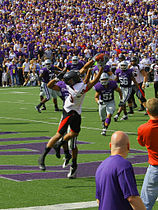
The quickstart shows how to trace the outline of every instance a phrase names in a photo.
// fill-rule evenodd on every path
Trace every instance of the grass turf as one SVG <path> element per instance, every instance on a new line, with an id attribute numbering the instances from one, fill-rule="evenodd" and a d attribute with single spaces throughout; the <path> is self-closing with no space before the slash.
<path id="1" fill-rule="evenodd" d="M 54 107 L 52 101 L 46 102 L 47 110 L 39 114 L 33 107 L 39 103 L 39 87 L 24 87 L 20 88 L 0 88 L 0 94 L 1 98 L 0 103 L 0 108 L 1 112 L 0 119 L 0 147 L 0 166 L 37 166 L 37 160 L 40 154 L 28 154 L 23 152 L 33 151 L 24 146 L 30 143 L 34 143 L 34 150 L 36 150 L 36 143 L 47 142 L 49 138 L 55 134 L 61 116 L 61 112 L 54 112 Z M 8 208 L 51 205 L 61 203 L 82 202 L 95 200 L 95 181 L 94 177 L 87 177 L 70 180 L 66 178 L 58 179 L 46 179 L 18 182 L 0 177 L 0 184 L 1 188 L 0 193 L 1 199 L 0 204 L 0 208 Z M 111 135 L 115 130 L 122 130 L 128 133 L 130 140 L 130 145 L 131 149 L 147 151 L 137 143 L 137 129 L 140 124 L 144 123 L 148 120 L 148 116 L 144 116 L 144 112 L 138 112 L 138 107 L 135 111 L 134 115 L 129 116 L 129 120 L 116 122 L 112 119 L 106 138 L 100 134 L 102 128 L 98 113 L 98 107 L 94 100 L 94 90 L 91 90 L 87 95 L 83 104 L 82 121 L 82 128 L 78 140 L 88 144 L 78 144 L 79 152 L 92 150 L 91 154 L 79 154 L 78 159 L 78 163 L 101 161 L 108 157 L 110 153 L 95 153 L 92 151 L 105 150 L 109 150 L 109 143 Z M 20 169 L 22 170 L 5 169 L 1 168 L 0 175 L 13 174 L 34 173 L 41 172 L 37 169 L 28 170 Z M 60 166 L 62 163 L 62 159 L 56 159 L 55 155 L 51 154 L 47 156 L 46 162 L 47 166 Z M 149 98 L 154 97 L 153 83 L 149 88 L 146 89 L 146 97 Z M 140 193 L 144 175 L 136 175 L 136 178 L 139 191 Z M 134 164 L 135 167 L 147 167 L 148 163 L 140 163 L 138 164 Z M 17 146 L 23 144 L 23 148 L 15 148 L 9 149 L 12 145 Z M 18 155 L 5 154 L 5 152 L 15 152 L 19 152 Z M 58 98 L 59 107 L 62 108 L 62 101 Z M 137 153 L 131 153 L 128 157 L 138 155 Z M 119 102 L 117 93 L 116 95 L 116 105 Z M 42 139 L 33 139 L 33 137 L 41 137 L 45 137 Z M 158 208 L 157 202 L 153 209 Z M 16 132 L 14 133 L 9 133 L 3 134 L 3 132 Z M 17 138 L 22 138 L 19 140 L 14 140 Z M 87 208 L 90 209 L 98 209 L 96 208 Z M 137 106 L 139 103 L 137 99 Z"/>

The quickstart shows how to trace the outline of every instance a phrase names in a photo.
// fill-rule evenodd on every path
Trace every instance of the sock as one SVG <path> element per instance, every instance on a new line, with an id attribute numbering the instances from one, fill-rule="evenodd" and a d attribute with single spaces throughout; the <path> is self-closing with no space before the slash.
<path id="1" fill-rule="evenodd" d="M 72 165 L 70 166 L 74 167 L 77 167 L 77 159 L 75 158 L 73 159 L 72 160 Z"/>
<path id="2" fill-rule="evenodd" d="M 65 150 L 64 153 L 66 154 L 70 154 L 69 151 L 70 150 Z"/>
<path id="3" fill-rule="evenodd" d="M 110 118 L 106 118 L 105 123 L 105 128 L 107 129 L 111 121 L 111 119 Z"/>
<path id="4" fill-rule="evenodd" d="M 70 154 L 69 150 L 65 150 L 65 152 L 64 150 L 65 158 L 70 157 L 71 154 Z"/>
<path id="5" fill-rule="evenodd" d="M 130 111 L 134 112 L 133 111 L 133 108 L 131 107 L 129 107 Z"/>
<path id="6" fill-rule="evenodd" d="M 105 121 L 102 121 L 102 127 L 105 128 Z"/>
<path id="7" fill-rule="evenodd" d="M 36 106 L 40 108 L 43 104 L 44 103 L 40 103 L 40 104 Z"/>
<path id="8" fill-rule="evenodd" d="M 66 143 L 66 142 L 62 137 L 62 139 L 56 142 L 54 146 L 56 147 L 60 147 Z"/>
<path id="9" fill-rule="evenodd" d="M 45 158 L 47 154 L 48 154 L 51 149 L 50 147 L 46 147 L 43 154 L 42 153 L 43 158 Z"/>
<path id="10" fill-rule="evenodd" d="M 55 108 L 59 109 L 58 108 L 58 105 L 56 104 L 55 103 Z"/>
<path id="11" fill-rule="evenodd" d="M 134 101 L 133 100 L 133 105 L 137 106 L 136 102 Z"/>
<path id="12" fill-rule="evenodd" d="M 128 116 L 127 115 L 127 111 L 124 111 L 124 115 Z"/>
<path id="13" fill-rule="evenodd" d="M 118 111 L 117 115 L 119 116 L 120 114 Z"/>

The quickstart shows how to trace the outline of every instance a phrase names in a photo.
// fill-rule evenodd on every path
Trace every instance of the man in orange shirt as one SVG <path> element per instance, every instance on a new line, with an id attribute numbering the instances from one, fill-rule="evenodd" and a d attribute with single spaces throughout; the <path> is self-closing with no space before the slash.
<path id="1" fill-rule="evenodd" d="M 141 146 L 145 146 L 147 148 L 149 160 L 148 159 L 149 165 L 144 180 L 141 192 L 141 197 L 144 203 L 147 210 L 152 210 L 152 208 L 158 196 L 158 99 L 156 98 L 151 98 L 153 99 L 148 99 L 146 104 L 147 112 L 150 118 L 148 122 L 142 125 L 138 128 L 138 136 L 137 140 Z"/>

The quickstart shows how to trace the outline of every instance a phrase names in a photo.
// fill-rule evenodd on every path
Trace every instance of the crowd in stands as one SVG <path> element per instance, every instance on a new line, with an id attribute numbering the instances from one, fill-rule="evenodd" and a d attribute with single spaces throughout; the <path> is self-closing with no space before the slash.
<path id="1" fill-rule="evenodd" d="M 24 0 L 0 0 L 0 86 L 29 85 L 38 85 L 38 76 L 43 63 L 46 58 L 51 60 L 53 64 L 63 68 L 67 62 L 71 61 L 72 56 L 76 55 L 84 62 L 91 58 L 97 53 L 106 53 L 111 59 L 118 60 L 118 53 L 123 53 L 128 60 L 133 54 L 137 54 L 141 60 L 148 59 L 145 65 L 148 67 L 154 62 L 155 57 L 158 53 L 158 5 L 156 0 L 92 0 Z M 25 83 L 29 76 L 29 82 Z"/>

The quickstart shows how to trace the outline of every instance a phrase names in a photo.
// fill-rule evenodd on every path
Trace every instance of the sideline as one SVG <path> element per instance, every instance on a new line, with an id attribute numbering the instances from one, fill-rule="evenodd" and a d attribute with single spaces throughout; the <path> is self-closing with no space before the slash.
<path id="1" fill-rule="evenodd" d="M 86 202 L 70 203 L 66 203 L 53 205 L 43 206 L 28 207 L 26 208 L 9 208 L 8 210 L 61 210 L 76 209 L 81 209 L 93 207 L 97 207 L 98 206 L 96 201 L 88 201 L 90 202 Z M 8 209 L 0 209 L 2 210 L 6 210 Z"/>

